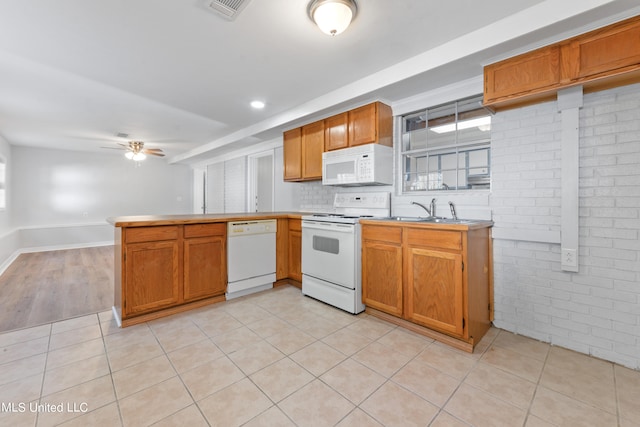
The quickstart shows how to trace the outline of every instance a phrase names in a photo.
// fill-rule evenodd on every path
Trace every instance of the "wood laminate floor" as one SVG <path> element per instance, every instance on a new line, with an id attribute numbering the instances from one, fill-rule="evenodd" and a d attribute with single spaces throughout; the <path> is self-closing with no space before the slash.
<path id="1" fill-rule="evenodd" d="M 93 313 L 103 312 L 110 309 L 113 304 L 113 297 L 114 251 L 113 246 L 96 247 L 21 254 L 0 277 L 0 332 L 29 327 Z"/>

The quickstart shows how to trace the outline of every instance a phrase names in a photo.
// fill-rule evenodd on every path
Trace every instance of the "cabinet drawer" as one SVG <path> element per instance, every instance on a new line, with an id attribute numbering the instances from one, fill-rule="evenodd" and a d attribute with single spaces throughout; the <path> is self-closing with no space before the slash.
<path id="1" fill-rule="evenodd" d="M 200 237 L 220 235 L 225 235 L 226 229 L 226 223 L 214 223 L 210 224 L 189 224 L 184 226 L 184 237 L 187 238 Z"/>
<path id="2" fill-rule="evenodd" d="M 178 238 L 178 226 L 175 225 L 171 226 L 161 226 L 141 227 L 127 228 L 125 232 L 125 242 L 128 243 L 145 242 L 167 240 L 174 240 Z"/>
<path id="3" fill-rule="evenodd" d="M 424 230 L 414 229 L 409 229 L 407 232 L 407 238 L 409 246 L 418 246 L 439 248 L 455 250 L 462 250 L 462 233 L 455 231 Z"/>
<path id="4" fill-rule="evenodd" d="M 401 244 L 402 240 L 402 227 L 388 227 L 382 226 L 364 225 L 362 228 L 362 236 L 363 240 L 381 241 L 386 242 Z"/>

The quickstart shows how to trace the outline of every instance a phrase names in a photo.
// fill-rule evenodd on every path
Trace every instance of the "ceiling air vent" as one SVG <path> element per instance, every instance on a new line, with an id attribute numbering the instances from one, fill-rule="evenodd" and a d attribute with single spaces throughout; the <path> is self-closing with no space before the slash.
<path id="1" fill-rule="evenodd" d="M 206 3 L 209 9 L 217 13 L 225 18 L 229 20 L 234 20 L 237 16 L 242 10 L 251 0 L 207 0 Z"/>

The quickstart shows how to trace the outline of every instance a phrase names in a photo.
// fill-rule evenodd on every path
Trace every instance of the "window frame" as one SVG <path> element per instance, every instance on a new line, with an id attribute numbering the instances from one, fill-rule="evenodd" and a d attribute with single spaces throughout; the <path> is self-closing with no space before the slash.
<path id="1" fill-rule="evenodd" d="M 483 125 L 489 127 L 486 137 L 469 140 L 465 138 L 464 127 L 460 128 L 459 123 L 478 117 L 491 117 L 494 112 L 482 106 L 482 95 L 475 95 L 405 113 L 399 116 L 396 123 L 398 140 L 397 186 L 399 194 L 427 194 L 444 191 L 464 192 L 475 191 L 490 191 L 491 159 L 491 142 L 490 123 Z M 444 124 L 455 127 L 449 134 L 449 141 L 445 140 L 444 144 L 436 142 L 434 146 L 429 146 L 429 130 Z M 469 158 L 472 152 L 486 150 L 486 165 L 470 165 Z M 442 169 L 443 156 L 455 155 L 455 168 Z M 412 136 L 424 130 L 424 148 L 420 140 L 415 142 L 420 146 L 412 148 Z M 422 120 L 424 127 L 417 126 L 407 131 L 408 118 Z M 443 178 L 443 172 L 455 175 L 455 184 L 449 185 Z M 429 113 L 451 111 L 448 115 L 436 115 L 430 120 Z M 438 166 L 434 173 L 429 166 L 435 156 Z M 468 182 L 469 175 L 475 177 L 481 184 Z M 473 169 L 484 169 L 482 174 L 469 174 Z M 427 167 L 420 168 L 416 165 L 422 158 Z M 463 186 L 460 185 L 461 173 L 464 173 Z M 412 161 L 414 165 L 414 171 L 408 166 Z M 437 136 L 430 138 L 437 142 Z M 467 108 L 476 104 L 477 108 Z M 429 125 L 432 120 L 435 125 Z"/>

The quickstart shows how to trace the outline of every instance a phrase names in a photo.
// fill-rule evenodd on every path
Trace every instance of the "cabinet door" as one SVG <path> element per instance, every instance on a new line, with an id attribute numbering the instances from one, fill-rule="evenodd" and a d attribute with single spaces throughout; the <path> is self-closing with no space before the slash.
<path id="1" fill-rule="evenodd" d="M 517 56 L 485 67 L 484 72 L 485 83 L 484 88 L 484 104 L 489 103 L 495 100 L 504 99 L 550 90 L 559 85 L 560 79 L 560 48 L 556 46 L 551 46 Z"/>
<path id="2" fill-rule="evenodd" d="M 125 252 L 125 271 L 124 290 L 125 298 L 123 310 L 125 316 L 137 315 L 174 305 L 180 302 L 180 274 L 179 245 L 177 240 L 165 241 L 134 243 L 126 245 Z"/>
<path id="3" fill-rule="evenodd" d="M 349 145 L 352 146 L 376 142 L 377 140 L 377 106 L 375 102 L 349 111 Z"/>
<path id="4" fill-rule="evenodd" d="M 605 77 L 627 71 L 629 67 L 637 69 L 640 64 L 640 21 L 637 17 L 578 37 L 567 45 L 563 53 L 563 65 L 570 68 L 569 75 L 575 80 Z"/>
<path id="5" fill-rule="evenodd" d="M 285 218 L 279 218 L 277 221 L 276 244 L 276 279 L 277 281 L 285 279 L 289 277 L 289 219 Z"/>
<path id="6" fill-rule="evenodd" d="M 226 289 L 227 280 L 226 265 L 226 240 L 224 236 L 208 236 L 210 237 L 188 238 L 184 240 L 184 300 L 188 301 L 225 294 Z"/>
<path id="7" fill-rule="evenodd" d="M 324 124 L 325 134 L 324 149 L 327 151 L 344 148 L 348 147 L 348 111 L 325 119 Z"/>
<path id="8" fill-rule="evenodd" d="M 288 256 L 289 278 L 298 281 L 302 281 L 301 262 L 301 253 L 302 241 L 301 224 L 301 220 L 289 220 L 288 252 Z"/>
<path id="9" fill-rule="evenodd" d="M 322 179 L 322 154 L 324 150 L 324 126 L 323 121 L 318 121 L 302 127 L 302 178 L 306 180 L 317 179 Z"/>
<path id="10" fill-rule="evenodd" d="M 283 137 L 284 176 L 284 180 L 300 180 L 302 177 L 302 149 L 301 128 L 297 128 L 284 132 Z"/>
<path id="11" fill-rule="evenodd" d="M 388 243 L 373 241 L 364 241 L 362 248 L 362 280 L 363 302 L 366 306 L 400 317 L 403 313 L 403 293 L 402 249 L 399 244 Z"/>
<path id="12" fill-rule="evenodd" d="M 406 256 L 407 280 L 405 314 L 406 319 L 441 332 L 460 337 L 463 337 L 463 318 L 464 314 L 462 262 L 462 254 L 447 252 L 408 246 Z"/>

